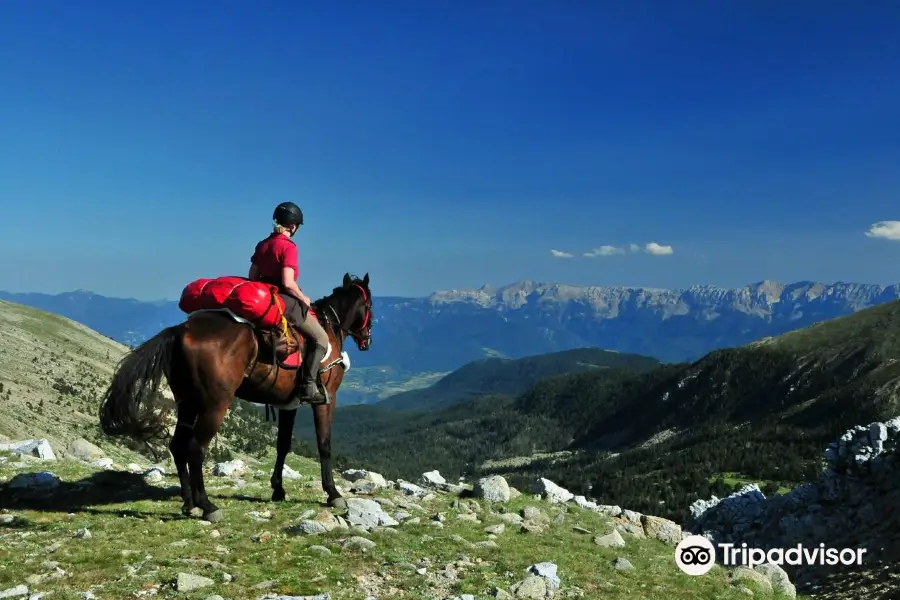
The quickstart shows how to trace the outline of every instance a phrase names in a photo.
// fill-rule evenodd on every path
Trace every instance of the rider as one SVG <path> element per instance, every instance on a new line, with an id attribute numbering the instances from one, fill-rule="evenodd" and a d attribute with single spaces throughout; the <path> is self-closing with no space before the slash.
<path id="1" fill-rule="evenodd" d="M 326 354 L 329 340 L 325 331 L 316 318 L 307 318 L 312 301 L 299 288 L 296 281 L 299 269 L 297 248 L 292 238 L 303 224 L 303 213 L 294 202 L 283 202 L 276 207 L 273 214 L 274 230 L 268 237 L 257 244 L 251 262 L 248 278 L 277 286 L 281 297 L 285 303 L 285 318 L 307 338 L 306 350 L 302 363 L 302 371 L 298 381 L 299 389 L 295 389 L 295 398 L 310 403 L 323 403 L 326 399 L 316 384 L 317 369 Z"/>

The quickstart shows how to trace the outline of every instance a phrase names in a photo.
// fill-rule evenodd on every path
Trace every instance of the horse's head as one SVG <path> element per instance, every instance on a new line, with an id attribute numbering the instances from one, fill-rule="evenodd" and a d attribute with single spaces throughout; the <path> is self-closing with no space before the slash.
<path id="1" fill-rule="evenodd" d="M 340 321 L 340 328 L 349 334 L 355 341 L 360 351 L 367 351 L 371 345 L 371 329 L 374 319 L 372 309 L 372 296 L 369 287 L 369 276 L 367 272 L 362 279 L 351 277 L 349 273 L 345 273 L 342 286 L 334 289 L 332 296 L 332 304 Z"/>

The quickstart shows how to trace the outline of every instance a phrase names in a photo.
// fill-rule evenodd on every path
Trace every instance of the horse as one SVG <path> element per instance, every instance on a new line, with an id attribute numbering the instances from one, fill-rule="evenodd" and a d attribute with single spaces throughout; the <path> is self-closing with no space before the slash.
<path id="1" fill-rule="evenodd" d="M 152 448 L 155 442 L 164 442 L 168 431 L 166 419 L 173 406 L 158 390 L 164 374 L 174 397 L 177 421 L 168 446 L 178 472 L 183 503 L 181 511 L 188 518 L 196 508 L 201 509 L 204 521 L 219 522 L 225 515 L 207 496 L 202 468 L 210 442 L 218 432 L 234 398 L 279 408 L 275 466 L 270 480 L 273 502 L 286 499 L 281 477 L 286 457 L 290 449 L 298 403 L 290 400 L 303 354 L 302 344 L 285 359 L 284 339 L 277 330 L 263 329 L 225 309 L 192 311 L 183 323 L 166 328 L 125 355 L 116 368 L 100 405 L 101 430 L 109 436 L 125 436 Z M 326 396 L 326 402 L 312 405 L 323 489 L 327 495 L 326 506 L 346 508 L 346 502 L 336 488 L 332 471 L 331 440 L 333 414 L 345 370 L 343 346 L 348 334 L 362 352 L 371 347 L 372 303 L 368 272 L 362 280 L 345 273 L 342 285 L 333 289 L 333 293 L 314 302 L 312 308 L 329 336 L 329 351 L 316 374 Z M 294 345 L 301 344 L 302 337 L 290 327 L 296 338 Z"/>

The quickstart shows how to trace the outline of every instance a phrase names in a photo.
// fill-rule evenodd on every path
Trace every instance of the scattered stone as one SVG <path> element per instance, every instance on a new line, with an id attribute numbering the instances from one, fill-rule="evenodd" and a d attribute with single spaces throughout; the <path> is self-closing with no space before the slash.
<path id="1" fill-rule="evenodd" d="M 299 473 L 289 466 L 285 464 L 282 469 L 282 478 L 289 480 L 298 480 L 303 478 L 303 475 Z"/>
<path id="2" fill-rule="evenodd" d="M 527 506 L 522 509 L 521 514 L 522 518 L 526 520 L 547 520 L 548 518 L 546 514 L 542 511 L 536 507 L 532 506 Z"/>
<path id="3" fill-rule="evenodd" d="M 584 496 L 577 495 L 573 497 L 573 502 L 580 508 L 587 510 L 597 511 L 599 507 L 595 502 L 587 500 Z"/>
<path id="4" fill-rule="evenodd" d="M 358 550 L 364 552 L 376 548 L 376 543 L 366 538 L 359 536 L 353 536 L 343 541 L 343 548 L 351 550 Z"/>
<path id="5" fill-rule="evenodd" d="M 99 458 L 101 459 L 94 460 L 89 463 L 92 467 L 105 470 L 109 470 L 114 468 L 114 463 L 112 459 L 108 458 Z"/>
<path id="6" fill-rule="evenodd" d="M 541 478 L 533 485 L 533 492 L 539 495 L 544 499 L 552 503 L 564 503 L 574 499 L 574 494 L 545 478 Z"/>
<path id="7" fill-rule="evenodd" d="M 516 513 L 504 513 L 499 516 L 500 520 L 512 525 L 517 525 L 521 524 L 523 520 L 522 516 Z"/>
<path id="8" fill-rule="evenodd" d="M 775 594 L 790 600 L 795 600 L 797 595 L 796 588 L 791 582 L 789 577 L 782 567 L 772 563 L 767 563 L 755 566 L 754 570 L 766 576 L 771 584 Z"/>
<path id="9" fill-rule="evenodd" d="M 646 515 L 641 515 L 641 521 L 646 537 L 655 538 L 671 546 L 676 546 L 683 538 L 681 527 L 670 520 L 658 517 Z"/>
<path id="10" fill-rule="evenodd" d="M 251 541 L 258 543 L 264 543 L 273 537 L 273 533 L 269 531 L 265 531 L 258 534 L 251 536 Z"/>
<path id="11" fill-rule="evenodd" d="M 252 589 L 261 590 L 269 589 L 277 583 L 273 580 L 267 580 L 256 584 L 252 586 Z"/>
<path id="12" fill-rule="evenodd" d="M 594 538 L 594 543 L 605 548 L 625 548 L 625 541 L 617 530 L 613 529 L 612 532 L 603 535 L 599 535 Z"/>
<path id="13" fill-rule="evenodd" d="M 542 600 L 548 596 L 548 591 L 546 579 L 532 575 L 510 587 L 510 591 L 514 598 L 529 600 Z"/>
<path id="14" fill-rule="evenodd" d="M 623 511 L 619 506 L 611 505 L 599 505 L 595 510 L 600 513 L 612 517 L 617 517 L 621 515 Z"/>
<path id="15" fill-rule="evenodd" d="M 439 485 L 447 483 L 444 477 L 437 470 L 433 470 L 422 474 L 420 477 L 420 482 L 424 485 L 428 486 L 432 486 Z"/>
<path id="16" fill-rule="evenodd" d="M 731 582 L 751 581 L 755 583 L 766 596 L 771 596 L 773 593 L 773 588 L 771 583 L 766 575 L 760 572 L 744 567 L 736 567 L 731 574 Z"/>
<path id="17" fill-rule="evenodd" d="M 617 557 L 613 562 L 613 568 L 620 570 L 626 570 L 634 568 L 632 564 L 626 559 L 622 557 Z"/>
<path id="18" fill-rule="evenodd" d="M 214 581 L 211 579 L 206 577 L 185 573 L 178 573 L 176 581 L 176 589 L 180 592 L 186 592 L 214 585 Z"/>
<path id="19" fill-rule="evenodd" d="M 501 523 L 501 524 L 490 525 L 490 526 L 484 528 L 484 532 L 490 534 L 496 535 L 500 535 L 504 533 L 505 529 L 505 525 Z"/>
<path id="20" fill-rule="evenodd" d="M 75 458 L 87 462 L 104 458 L 105 454 L 98 446 L 82 438 L 77 438 L 68 445 L 66 453 Z"/>
<path id="21" fill-rule="evenodd" d="M 372 500 L 359 498 L 346 498 L 347 508 L 347 512 L 345 518 L 349 524 L 362 527 L 367 530 L 371 530 L 379 526 L 387 527 L 399 525 L 400 523 L 384 511 L 380 504 Z"/>
<path id="22" fill-rule="evenodd" d="M 408 482 L 403 481 L 399 481 L 397 485 L 399 490 L 405 495 L 423 498 L 427 492 L 424 488 Z"/>
<path id="23" fill-rule="evenodd" d="M 0 591 L 0 599 L 15 598 L 28 595 L 28 586 L 20 584 L 12 588 L 10 588 Z"/>
<path id="24" fill-rule="evenodd" d="M 324 556 L 328 556 L 332 554 L 330 550 L 327 547 L 319 545 L 311 545 L 306 549 L 311 553 L 320 555 Z"/>
<path id="25" fill-rule="evenodd" d="M 545 579 L 547 583 L 548 590 L 553 591 L 559 589 L 561 583 L 560 579 L 557 575 L 558 566 L 551 562 L 542 562 L 529 567 L 528 572 L 531 574 L 536 575 Z"/>
<path id="26" fill-rule="evenodd" d="M 244 475 L 246 472 L 246 464 L 240 459 L 217 463 L 213 466 L 212 474 L 216 476 L 236 477 Z"/>
<path id="27" fill-rule="evenodd" d="M 299 533 L 305 535 L 321 535 L 327 533 L 329 530 L 324 523 L 318 521 L 305 519 L 296 525 L 286 528 L 286 530 L 292 533 Z"/>
<path id="28" fill-rule="evenodd" d="M 616 525 L 616 530 L 622 533 L 626 533 L 634 537 L 640 538 L 644 538 L 646 537 L 644 533 L 643 528 L 637 526 L 632 523 L 620 523 Z"/>
<path id="29" fill-rule="evenodd" d="M 496 503 L 503 503 L 507 502 L 511 499 L 510 488 L 505 478 L 498 475 L 486 477 L 478 479 L 473 490 L 475 497 L 483 499 L 486 501 Z"/>
<path id="30" fill-rule="evenodd" d="M 29 456 L 36 457 L 42 460 L 55 460 L 57 459 L 49 442 L 47 439 L 33 439 L 0 444 L 0 451 L 7 451 L 20 456 Z"/>
<path id="31" fill-rule="evenodd" d="M 92 538 L 91 532 L 86 528 L 82 528 L 77 530 L 73 536 L 74 538 L 79 539 L 87 540 Z"/>
<path id="32" fill-rule="evenodd" d="M 147 470 L 143 475 L 145 482 L 152 484 L 162 483 L 164 480 L 165 471 L 161 467 L 155 466 Z"/>

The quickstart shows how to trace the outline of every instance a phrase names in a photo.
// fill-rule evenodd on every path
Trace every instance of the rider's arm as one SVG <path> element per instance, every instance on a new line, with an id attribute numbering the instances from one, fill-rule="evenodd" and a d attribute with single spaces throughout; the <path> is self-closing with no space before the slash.
<path id="1" fill-rule="evenodd" d="M 311 305 L 311 301 L 300 289 L 295 280 L 295 272 L 293 268 L 289 267 L 283 267 L 282 272 L 282 285 L 285 291 L 286 291 L 296 298 L 309 305 Z"/>
<path id="2" fill-rule="evenodd" d="M 285 247 L 281 256 L 282 274 L 282 286 L 286 291 L 299 300 L 311 306 L 311 300 L 303 294 L 296 281 L 299 266 L 297 248 L 293 243 Z"/>

